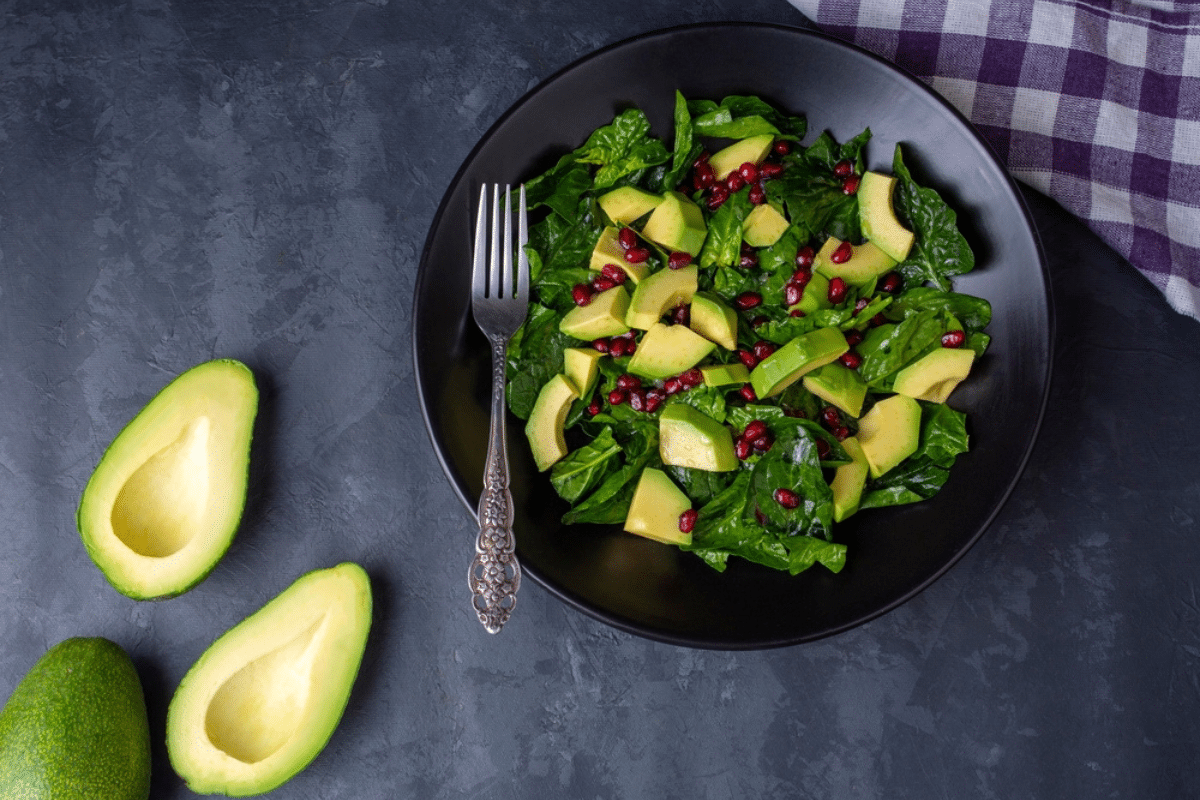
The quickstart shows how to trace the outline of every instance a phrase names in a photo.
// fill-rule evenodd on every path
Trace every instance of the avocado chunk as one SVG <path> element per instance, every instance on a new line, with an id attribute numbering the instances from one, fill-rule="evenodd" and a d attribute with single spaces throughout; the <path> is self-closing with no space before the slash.
<path id="1" fill-rule="evenodd" d="M 904 395 L 895 394 L 878 402 L 859 420 L 858 440 L 868 464 L 871 478 L 880 478 L 915 452 L 919 445 L 921 411 L 917 401 Z"/>
<path id="2" fill-rule="evenodd" d="M 739 461 L 735 454 L 732 436 L 730 429 L 706 414 L 684 403 L 671 403 L 662 410 L 659 422 L 659 441 L 660 455 L 664 464 L 712 472 L 728 472 L 738 468 Z"/>
<path id="3" fill-rule="evenodd" d="M 864 236 L 886 253 L 896 262 L 902 262 L 907 258 L 914 240 L 914 233 L 902 225 L 895 214 L 893 203 L 893 192 L 896 178 L 867 170 L 862 176 L 858 191 L 860 225 Z"/>
<path id="4" fill-rule="evenodd" d="M 655 323 L 644 335 L 628 365 L 629 373 L 653 380 L 665 379 L 681 373 L 696 365 L 713 351 L 715 344 L 684 326 Z"/>
<path id="5" fill-rule="evenodd" d="M 601 271 L 605 265 L 614 265 L 623 271 L 635 285 L 649 272 L 649 261 L 633 264 L 625 260 L 625 250 L 619 243 L 619 231 L 615 228 L 610 226 L 604 228 L 597 240 L 590 257 L 589 268 L 593 271 Z"/>
<path id="6" fill-rule="evenodd" d="M 733 364 L 712 365 L 701 367 L 700 369 L 705 385 L 711 387 L 723 386 L 735 384 L 743 384 L 748 382 L 750 373 L 748 368 L 742 363 L 731 363 Z"/>
<path id="7" fill-rule="evenodd" d="M 561 332 L 577 339 L 590 341 L 597 338 L 621 335 L 630 329 L 625 320 L 630 304 L 630 296 L 623 286 L 616 286 L 594 295 L 586 306 L 577 306 L 566 313 L 560 321 L 559 328 Z"/>
<path id="8" fill-rule="evenodd" d="M 544 472 L 568 453 L 564 433 L 564 423 L 572 403 L 580 395 L 574 383 L 561 373 L 549 380 L 540 390 L 526 424 L 525 430 L 538 470 Z"/>
<path id="9" fill-rule="evenodd" d="M 790 224 L 785 216 L 771 204 L 764 203 L 753 208 L 747 216 L 743 223 L 743 240 L 752 247 L 769 247 L 775 244 L 787 230 Z"/>
<path id="10" fill-rule="evenodd" d="M 814 271 L 823 274 L 826 278 L 841 277 L 846 283 L 858 286 L 866 286 L 895 267 L 897 262 L 873 242 L 867 241 L 860 245 L 851 245 L 851 257 L 842 263 L 835 263 L 830 259 L 833 253 L 843 242 L 835 237 L 829 237 L 816 255 L 814 261 Z"/>
<path id="11" fill-rule="evenodd" d="M 589 396 L 598 381 L 599 371 L 599 363 L 604 354 L 592 348 L 565 348 L 564 353 L 564 373 L 577 390 L 580 397 Z"/>
<path id="12" fill-rule="evenodd" d="M 834 361 L 809 373 L 803 377 L 803 386 L 813 394 L 855 418 L 859 417 L 867 392 L 867 387 L 858 372 Z"/>
<path id="13" fill-rule="evenodd" d="M 795 338 L 761 361 L 750 373 L 750 382 L 758 398 L 766 398 L 779 393 L 808 373 L 837 359 L 849 349 L 843 334 L 838 328 L 820 328 Z"/>
<path id="14" fill-rule="evenodd" d="M 701 292 L 692 297 L 690 311 L 690 326 L 692 330 L 728 350 L 737 350 L 737 313 L 712 294 Z"/>
<path id="15" fill-rule="evenodd" d="M 74 800 L 146 800 L 150 794 L 151 758 L 148 719 L 141 682 L 129 657 L 120 646 L 104 638 L 68 638 L 48 650 L 18 684 L 0 714 L 0 798 L 70 798 Z"/>
<path id="16" fill-rule="evenodd" d="M 665 313 L 679 305 L 691 302 L 698 286 L 698 266 L 694 263 L 677 270 L 662 269 L 647 276 L 637 285 L 629 302 L 624 322 L 627 328 L 647 330 L 660 321 Z"/>
<path id="17" fill-rule="evenodd" d="M 976 353 L 969 348 L 937 348 L 899 371 L 894 377 L 893 388 L 896 393 L 935 403 L 944 403 L 959 383 L 969 375 Z"/>
<path id="18" fill-rule="evenodd" d="M 181 594 L 200 582 L 224 555 L 238 527 L 246 500 L 250 446 L 259 397 L 252 372 L 244 365 L 231 359 L 205 362 L 182 373 L 158 393 L 118 435 L 104 453 L 82 493 L 76 523 L 88 553 L 110 583 L 122 593 L 137 600 Z"/>
<path id="19" fill-rule="evenodd" d="M 372 597 L 368 577 L 358 564 L 346 563 L 306 574 L 256 612 L 222 635 L 200 656 L 181 681 L 169 705 L 166 724 L 166 742 L 171 765 L 195 793 L 241 796 L 271 792 L 306 767 L 326 745 L 344 713 L 365 647 L 372 616 Z"/>
<path id="20" fill-rule="evenodd" d="M 842 440 L 842 447 L 852 459 L 850 463 L 837 467 L 831 484 L 834 522 L 840 522 L 858 511 L 869 470 L 869 465 L 857 438 L 852 436 Z"/>
<path id="21" fill-rule="evenodd" d="M 707 228 L 702 209 L 680 192 L 669 191 L 650 215 L 642 229 L 642 236 L 670 251 L 686 252 L 694 256 L 699 254 L 707 234 Z"/>
<path id="22" fill-rule="evenodd" d="M 829 299 L 829 279 L 818 272 L 813 272 L 808 283 L 804 288 L 800 302 L 793 307 L 806 314 L 811 314 L 819 310 L 832 307 L 832 303 Z"/>
<path id="23" fill-rule="evenodd" d="M 709 164 L 713 170 L 717 180 L 724 180 L 730 173 L 739 168 L 745 163 L 752 163 L 756 165 L 765 159 L 773 144 L 774 138 L 771 134 L 762 134 L 737 141 L 715 153 L 709 158 Z"/>
<path id="24" fill-rule="evenodd" d="M 679 489 L 665 472 L 654 468 L 645 468 L 642 473 L 637 484 L 624 525 L 625 531 L 667 544 L 691 544 L 692 534 L 679 531 L 679 517 L 691 507 L 690 499 Z"/>
<path id="25" fill-rule="evenodd" d="M 598 203 L 605 214 L 611 221 L 619 225 L 629 225 L 655 209 L 662 201 L 662 196 L 644 191 L 632 186 L 623 186 L 611 190 L 598 198 Z"/>

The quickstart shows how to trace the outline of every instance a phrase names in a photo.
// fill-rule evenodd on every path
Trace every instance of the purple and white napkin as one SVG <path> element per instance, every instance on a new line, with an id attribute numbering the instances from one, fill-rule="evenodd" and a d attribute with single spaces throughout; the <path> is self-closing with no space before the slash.
<path id="1" fill-rule="evenodd" d="M 800 0 L 789 1 L 823 30 L 885 57 L 929 84 L 971 120 L 1016 178 L 1049 196 L 1078 217 L 1160 289 L 1174 309 L 1200 320 L 1200 0 Z"/>

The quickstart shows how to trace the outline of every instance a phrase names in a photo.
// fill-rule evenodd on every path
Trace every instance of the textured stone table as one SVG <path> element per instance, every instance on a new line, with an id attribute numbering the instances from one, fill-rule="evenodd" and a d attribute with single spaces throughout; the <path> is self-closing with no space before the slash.
<path id="1" fill-rule="evenodd" d="M 106 635 L 132 653 L 147 691 L 155 749 L 153 798 L 194 797 L 170 768 L 162 741 L 166 705 L 180 677 L 213 639 L 309 569 L 355 559 L 372 575 L 378 612 L 361 673 L 342 724 L 314 764 L 271 796 L 282 798 L 927 798 L 1183 797 L 1200 794 L 1199 680 L 1200 450 L 1195 424 L 1200 375 L 1200 326 L 1175 314 L 1145 281 L 1048 200 L 1028 194 L 1052 270 L 1057 318 L 1056 371 L 1042 435 L 1013 497 L 979 544 L 949 574 L 909 604 L 852 632 L 813 644 L 762 653 L 679 649 L 619 633 L 563 605 L 527 581 L 514 619 L 494 638 L 472 616 L 464 586 L 473 522 L 443 476 L 424 430 L 413 381 L 410 304 L 420 250 L 439 200 L 469 149 L 506 108 L 540 80 L 593 49 L 657 27 L 728 19 L 803 24 L 785 0 L 647 4 L 622 0 L 571 3 L 329 2 L 75 2 L 62 4 L 0 3 L 0 639 L 0 695 L 6 696 L 45 648 L 69 636 Z M 156 390 L 186 367 L 216 356 L 243 359 L 258 375 L 263 396 L 247 512 L 235 544 L 206 582 L 177 599 L 139 604 L 116 594 L 86 556 L 73 524 L 80 492 L 105 446 Z"/>

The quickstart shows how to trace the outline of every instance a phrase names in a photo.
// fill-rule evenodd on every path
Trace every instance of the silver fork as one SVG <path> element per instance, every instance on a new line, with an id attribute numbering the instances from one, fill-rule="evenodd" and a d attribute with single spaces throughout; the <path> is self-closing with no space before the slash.
<path id="1" fill-rule="evenodd" d="M 509 486 L 505 416 L 506 357 L 508 341 L 525 320 L 528 308 L 529 264 L 523 248 L 528 240 L 524 186 L 519 187 L 518 238 L 514 248 L 512 236 L 511 187 L 506 186 L 502 206 L 499 185 L 494 184 L 492 190 L 490 238 L 487 230 L 488 186 L 481 187 L 474 246 L 474 259 L 471 297 L 474 319 L 491 344 L 492 373 L 490 430 L 483 489 L 478 509 L 480 529 L 469 577 L 474 607 L 480 621 L 489 633 L 498 633 L 513 611 L 522 572 L 515 553 L 513 502 Z M 514 249 L 517 253 L 516 274 L 513 270 Z"/>

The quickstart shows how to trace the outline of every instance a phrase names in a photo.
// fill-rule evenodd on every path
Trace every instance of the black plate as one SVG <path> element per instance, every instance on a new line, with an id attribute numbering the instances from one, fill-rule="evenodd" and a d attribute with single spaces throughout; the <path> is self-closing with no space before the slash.
<path id="1" fill-rule="evenodd" d="M 709 24 L 658 31 L 602 49 L 559 72 L 525 96 L 494 125 L 465 161 L 438 210 L 423 253 L 414 301 L 414 352 L 424 415 L 439 458 L 463 502 L 473 511 L 478 503 L 486 444 L 490 371 L 488 350 L 468 311 L 471 216 L 481 182 L 520 182 L 539 173 L 627 106 L 645 110 L 657 134 L 670 143 L 674 90 L 692 98 L 718 99 L 731 94 L 755 94 L 808 119 L 810 138 L 827 129 L 841 142 L 869 127 L 868 166 L 889 172 L 895 143 L 903 142 L 906 162 L 919 182 L 937 188 L 953 207 L 978 259 L 977 271 L 956 280 L 955 289 L 989 299 L 994 307 L 991 348 L 951 404 L 968 413 L 973 450 L 959 460 L 946 487 L 933 500 L 907 507 L 864 511 L 836 528 L 835 537 L 849 545 L 848 566 L 837 576 L 818 566 L 795 578 L 735 559 L 719 574 L 692 555 L 609 528 L 561 525 L 564 504 L 534 467 L 519 423 L 510 417 L 509 432 L 518 553 L 526 574 L 565 602 L 622 630 L 681 645 L 725 649 L 765 648 L 808 641 L 849 629 L 905 602 L 945 572 L 980 537 L 1011 492 L 1032 448 L 1048 394 L 1052 336 L 1048 281 L 1039 245 L 1020 194 L 989 148 L 954 109 L 919 82 L 881 59 L 837 40 L 802 29 L 758 24 Z M 470 546 L 466 539 L 447 543 L 448 552 Z"/>

